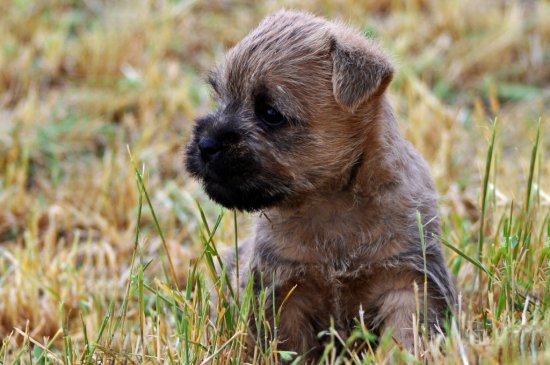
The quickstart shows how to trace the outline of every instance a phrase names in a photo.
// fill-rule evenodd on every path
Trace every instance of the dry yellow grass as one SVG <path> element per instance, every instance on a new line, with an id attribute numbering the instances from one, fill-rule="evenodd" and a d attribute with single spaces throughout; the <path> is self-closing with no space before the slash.
<path id="1" fill-rule="evenodd" d="M 435 362 L 550 362 L 549 276 L 550 138 L 547 119 L 550 103 L 550 3 L 542 1 L 329 0 L 264 2 L 242 1 L 202 1 L 0 0 L 0 362 L 89 362 L 99 361 L 225 363 L 238 356 L 241 326 L 223 329 L 201 309 L 199 294 L 206 292 L 189 273 L 204 251 L 199 232 L 206 232 L 195 199 L 199 201 L 212 228 L 220 208 L 208 201 L 197 184 L 184 175 L 182 148 L 189 136 L 192 120 L 212 107 L 203 76 L 227 48 L 239 40 L 266 14 L 281 7 L 306 9 L 328 17 L 346 20 L 381 40 L 398 61 L 399 70 L 391 90 L 403 131 L 428 160 L 440 191 L 444 240 L 476 259 L 482 226 L 483 264 L 493 276 L 477 274 L 480 269 L 452 250 L 445 252 L 462 294 L 463 308 L 443 353 L 436 344 L 429 345 L 425 358 Z M 400 353 L 388 341 L 365 362 L 419 361 Z M 137 181 L 127 148 L 144 174 L 145 184 L 165 238 L 163 242 Z M 225 214 L 214 237 L 217 245 L 234 243 L 233 214 Z M 486 193 L 487 211 L 482 212 L 486 158 L 495 119 L 496 139 Z M 249 217 L 239 216 L 239 236 L 245 236 Z M 183 337 L 190 341 L 194 351 L 184 350 Z M 537 124 L 541 123 L 541 142 L 536 144 Z M 274 351 L 260 361 L 275 361 Z M 176 273 L 169 273 L 168 258 L 172 261 Z M 532 146 L 538 146 L 532 168 Z M 141 220 L 137 219 L 141 198 L 143 205 Z M 160 309 L 164 304 L 179 310 Z"/>

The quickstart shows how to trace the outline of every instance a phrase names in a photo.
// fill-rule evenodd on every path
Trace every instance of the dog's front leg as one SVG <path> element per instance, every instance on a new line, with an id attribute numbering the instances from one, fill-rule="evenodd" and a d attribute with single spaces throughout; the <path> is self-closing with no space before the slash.
<path id="1" fill-rule="evenodd" d="M 391 333 L 394 339 L 407 350 L 413 352 L 414 350 L 414 338 L 415 334 L 413 328 L 413 316 L 416 312 L 417 306 L 417 302 L 416 293 L 411 289 L 401 289 L 397 290 L 392 290 L 384 294 L 381 299 L 379 317 L 382 321 L 381 332 L 383 334 Z M 418 304 L 422 309 L 423 303 L 423 299 L 418 297 Z"/>
<path id="2" fill-rule="evenodd" d="M 258 340 L 265 344 L 265 336 L 269 333 L 272 341 L 276 337 L 278 351 L 291 351 L 303 356 L 303 359 L 316 358 L 322 350 L 320 342 L 317 336 L 319 331 L 329 326 L 328 320 L 329 316 L 323 313 L 318 298 L 310 293 L 307 284 L 302 285 L 288 282 L 286 285 L 277 285 L 274 299 L 269 293 L 265 305 L 265 322 L 254 326 L 261 332 L 255 331 Z M 265 291 L 270 291 L 268 286 Z M 275 305 L 272 304 L 275 298 Z"/>

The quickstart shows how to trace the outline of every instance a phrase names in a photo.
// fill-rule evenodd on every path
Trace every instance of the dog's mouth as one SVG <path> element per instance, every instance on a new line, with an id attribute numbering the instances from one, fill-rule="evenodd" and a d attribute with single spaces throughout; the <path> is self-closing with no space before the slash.
<path id="1" fill-rule="evenodd" d="M 262 167 L 259 161 L 253 158 L 251 153 L 242 156 L 220 155 L 205 162 L 201 157 L 197 147 L 193 143 L 187 147 L 186 166 L 188 172 L 202 182 L 204 188 L 207 194 L 211 199 L 227 208 L 248 211 L 257 211 L 277 205 L 290 195 L 290 185 L 288 179 L 268 173 L 268 169 Z"/>
<path id="2" fill-rule="evenodd" d="M 201 180 L 204 188 L 209 197 L 213 200 L 227 208 L 248 211 L 257 211 L 274 206 L 283 201 L 289 194 L 290 190 L 288 186 L 281 181 L 267 180 L 259 174 L 244 176 L 228 176 L 225 178 L 220 178 L 216 173 L 208 171 Z"/>
<path id="3" fill-rule="evenodd" d="M 281 186 L 277 187 L 271 186 L 255 186 L 249 185 L 244 182 L 241 184 L 229 184 L 225 182 L 220 182 L 206 178 L 203 181 L 203 185 L 208 196 L 213 200 L 227 208 L 248 211 L 257 211 L 274 206 L 283 201 L 288 194 L 288 188 Z"/>

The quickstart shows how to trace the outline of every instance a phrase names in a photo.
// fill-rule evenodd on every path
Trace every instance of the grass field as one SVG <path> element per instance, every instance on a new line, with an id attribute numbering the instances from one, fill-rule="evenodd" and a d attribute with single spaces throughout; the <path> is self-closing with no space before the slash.
<path id="1" fill-rule="evenodd" d="M 242 364 L 248 315 L 252 314 L 258 326 L 264 326 L 262 298 L 253 298 L 250 288 L 238 294 L 243 304 L 237 307 L 222 294 L 212 315 L 208 303 L 212 292 L 226 293 L 225 282 L 212 273 L 218 247 L 231 246 L 250 231 L 252 217 L 223 210 L 208 200 L 200 187 L 184 173 L 182 152 L 194 119 L 213 107 L 204 78 L 209 68 L 265 15 L 281 7 L 306 9 L 331 18 L 341 18 L 381 40 L 397 61 L 399 69 L 390 91 L 404 133 L 428 160 L 441 195 L 440 208 L 446 257 L 461 294 L 461 309 L 450 327 L 447 340 L 435 339 L 415 355 L 402 352 L 389 338 L 382 338 L 377 350 L 358 353 L 345 343 L 343 354 L 336 353 L 337 333 L 327 328 L 328 343 L 323 363 L 521 363 L 550 364 L 550 123 L 550 3 L 543 1 L 322 0 L 316 1 L 206 1 L 0 0 L 0 364 L 145 363 Z M 277 339 L 260 338 L 254 351 L 254 363 L 272 363 L 297 356 L 277 350 Z M 368 329 L 359 327 L 355 338 L 369 338 Z"/>

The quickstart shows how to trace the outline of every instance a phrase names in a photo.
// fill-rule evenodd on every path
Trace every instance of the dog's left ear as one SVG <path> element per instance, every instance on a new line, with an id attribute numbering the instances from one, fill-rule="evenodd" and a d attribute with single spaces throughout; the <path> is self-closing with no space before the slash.
<path id="1" fill-rule="evenodd" d="M 358 107 L 372 97 L 381 95 L 392 80 L 394 69 L 388 57 L 384 52 L 375 42 L 357 35 L 344 33 L 335 35 L 332 41 L 331 51 L 333 66 L 332 82 L 334 95 L 337 102 L 347 110 L 353 113 Z"/>

